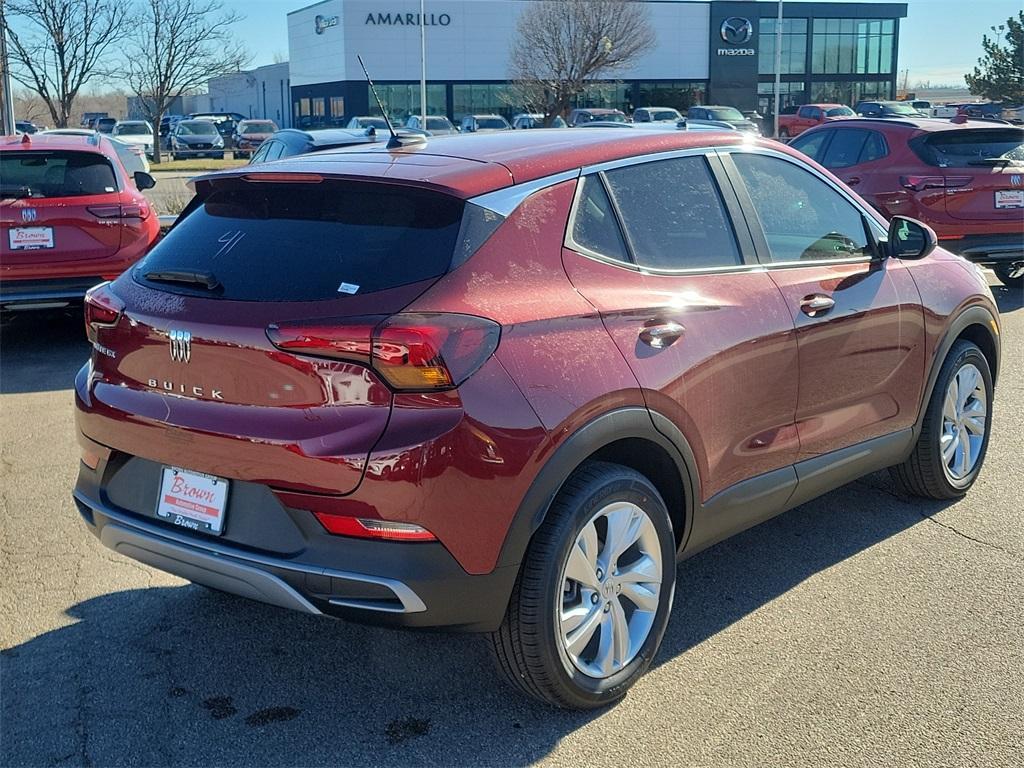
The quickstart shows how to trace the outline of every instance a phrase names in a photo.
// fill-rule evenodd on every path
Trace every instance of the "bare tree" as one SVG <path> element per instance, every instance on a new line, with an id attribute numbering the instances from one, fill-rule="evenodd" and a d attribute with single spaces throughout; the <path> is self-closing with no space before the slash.
<path id="1" fill-rule="evenodd" d="M 636 60 L 642 52 L 654 44 L 655 36 L 645 4 L 628 0 L 547 0 L 530 4 L 519 18 L 510 61 L 510 98 L 531 111 L 544 113 L 544 125 L 550 125 L 556 116 L 563 114 L 590 81 L 615 74 Z"/>
<path id="2" fill-rule="evenodd" d="M 8 19 L 8 53 L 11 60 L 11 76 L 21 84 L 39 95 L 45 104 L 55 125 L 66 128 L 72 111 L 72 106 L 82 87 L 92 79 L 109 75 L 112 60 L 129 29 L 129 4 L 115 0 L 5 0 Z"/>
<path id="3" fill-rule="evenodd" d="M 139 100 L 140 107 L 153 126 L 154 163 L 160 163 L 159 123 L 165 112 L 176 98 L 199 88 L 212 78 L 239 71 L 248 63 L 250 57 L 243 45 L 235 40 L 232 29 L 243 17 L 232 11 L 226 11 L 220 0 L 145 0 L 131 48 L 128 66 L 128 84 Z"/>

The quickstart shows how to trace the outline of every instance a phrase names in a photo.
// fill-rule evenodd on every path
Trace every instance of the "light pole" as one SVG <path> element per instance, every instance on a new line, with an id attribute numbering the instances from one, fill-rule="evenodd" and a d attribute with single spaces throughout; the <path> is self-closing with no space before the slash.
<path id="1" fill-rule="evenodd" d="M 421 69 L 420 89 L 421 125 L 421 129 L 427 131 L 427 108 L 426 75 L 425 65 L 426 57 L 425 16 L 425 0 L 420 0 L 420 15 Z"/>
<path id="2" fill-rule="evenodd" d="M 778 138 L 779 132 L 779 121 L 781 78 L 782 47 L 783 1 L 779 0 L 777 6 L 777 16 L 775 40 L 775 49 L 774 72 L 775 76 L 774 87 L 773 136 Z"/>
<path id="3" fill-rule="evenodd" d="M 0 132 L 6 135 L 13 135 L 15 131 L 15 124 L 12 85 L 7 48 L 7 26 L 3 0 L 0 0 L 0 63 L 2 82 L 0 86 L 3 93 L 2 110 Z"/>

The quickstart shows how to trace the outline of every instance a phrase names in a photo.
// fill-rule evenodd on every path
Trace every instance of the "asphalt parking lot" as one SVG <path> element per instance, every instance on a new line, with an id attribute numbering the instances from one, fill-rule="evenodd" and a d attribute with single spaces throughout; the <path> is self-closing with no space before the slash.
<path id="1" fill-rule="evenodd" d="M 4 323 L 0 338 L 0 497 L 2 511 L 0 764 L 5 765 L 519 765 L 537 762 L 561 765 L 1021 766 L 1024 762 L 1024 505 L 1024 297 L 995 287 L 1004 321 L 1004 364 L 997 387 L 994 430 L 984 472 L 969 497 L 952 505 L 899 498 L 885 474 L 872 475 L 725 542 L 680 566 L 675 610 L 657 664 L 619 706 L 596 714 L 554 712 L 521 697 L 500 682 L 478 637 L 399 632 L 312 618 L 214 593 L 107 552 L 85 529 L 69 497 L 79 459 L 73 431 L 71 381 L 88 352 L 78 313 L 24 314 Z"/>

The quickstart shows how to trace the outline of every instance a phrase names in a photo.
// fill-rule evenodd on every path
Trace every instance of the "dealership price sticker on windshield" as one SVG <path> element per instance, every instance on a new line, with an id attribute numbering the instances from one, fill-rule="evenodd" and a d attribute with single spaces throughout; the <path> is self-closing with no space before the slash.
<path id="1" fill-rule="evenodd" d="M 219 535 L 222 531 L 229 482 L 221 478 L 173 467 L 164 467 L 157 510 L 157 516 L 182 527 Z"/>
<path id="2" fill-rule="evenodd" d="M 9 229 L 9 245 L 12 250 L 23 250 L 50 249 L 54 248 L 54 236 L 52 227 L 21 227 Z"/>

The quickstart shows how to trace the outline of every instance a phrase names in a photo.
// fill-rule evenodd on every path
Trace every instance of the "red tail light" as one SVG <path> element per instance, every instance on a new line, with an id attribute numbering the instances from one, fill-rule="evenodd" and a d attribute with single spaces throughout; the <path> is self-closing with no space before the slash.
<path id="1" fill-rule="evenodd" d="M 278 348 L 289 352 L 358 362 L 372 367 L 397 391 L 434 391 L 457 387 L 468 378 L 494 353 L 500 338 L 500 326 L 492 321 L 474 316 L 453 314 L 410 313 L 384 318 L 360 318 L 310 323 L 284 323 L 273 325 L 267 330 L 268 338 Z"/>
<path id="2" fill-rule="evenodd" d="M 106 219 L 113 218 L 131 218 L 146 219 L 150 215 L 151 210 L 148 204 L 143 202 L 120 205 L 101 205 L 89 206 L 87 209 L 90 213 L 98 218 Z"/>
<path id="3" fill-rule="evenodd" d="M 98 328 L 115 326 L 118 321 L 125 305 L 110 289 L 109 283 L 102 283 L 88 290 L 85 296 L 84 307 L 86 334 L 90 341 L 96 341 Z"/>
<path id="4" fill-rule="evenodd" d="M 901 177 L 900 182 L 903 187 L 909 189 L 916 191 L 921 191 L 932 188 L 957 188 L 965 186 L 971 183 L 973 177 L 967 176 L 920 176 L 914 175 Z"/>

